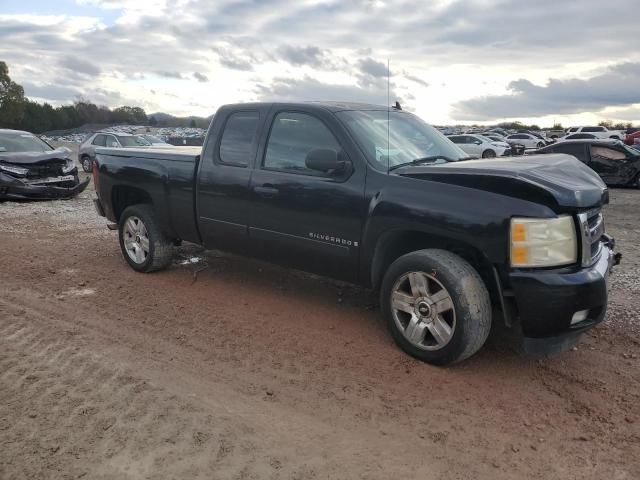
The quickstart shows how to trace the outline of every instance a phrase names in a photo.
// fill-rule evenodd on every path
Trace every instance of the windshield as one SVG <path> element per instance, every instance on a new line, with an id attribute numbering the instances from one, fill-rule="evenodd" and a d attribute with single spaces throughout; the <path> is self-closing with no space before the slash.
<path id="1" fill-rule="evenodd" d="M 15 132 L 7 133 L 0 132 L 0 153 L 36 152 L 43 152 L 52 150 L 52 148 L 45 142 L 31 134 L 22 132 Z"/>
<path id="2" fill-rule="evenodd" d="M 418 159 L 429 158 L 435 158 L 430 163 L 444 163 L 448 161 L 456 161 L 468 158 L 467 154 L 454 144 L 436 129 L 425 123 L 417 117 L 411 114 L 395 111 L 388 112 L 384 110 L 378 111 L 343 111 L 336 114 L 351 133 L 371 164 L 383 170 Z"/>
<path id="3" fill-rule="evenodd" d="M 130 147 L 147 146 L 152 145 L 146 140 L 140 136 L 118 136 L 118 140 L 123 147 Z"/>

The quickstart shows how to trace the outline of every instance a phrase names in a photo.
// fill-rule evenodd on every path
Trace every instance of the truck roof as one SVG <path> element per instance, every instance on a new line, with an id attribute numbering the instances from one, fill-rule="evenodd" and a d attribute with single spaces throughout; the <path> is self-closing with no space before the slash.
<path id="1" fill-rule="evenodd" d="M 381 110 L 385 111 L 388 109 L 397 110 L 394 106 L 388 107 L 381 105 L 353 102 L 325 101 L 310 101 L 306 102 L 260 102 L 246 103 L 226 104 L 220 108 L 234 108 L 261 107 L 282 106 L 294 108 L 299 107 L 315 107 L 333 112 L 355 110 L 360 110 L 377 111 Z"/>

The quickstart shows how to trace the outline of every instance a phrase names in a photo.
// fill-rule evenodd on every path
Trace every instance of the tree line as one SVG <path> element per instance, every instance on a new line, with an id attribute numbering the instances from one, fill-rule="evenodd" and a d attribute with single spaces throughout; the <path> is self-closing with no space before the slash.
<path id="1" fill-rule="evenodd" d="M 0 60 L 0 127 L 18 129 L 38 133 L 54 130 L 64 130 L 76 128 L 86 124 L 148 124 L 148 119 L 144 109 L 139 107 L 123 106 L 111 109 L 105 106 L 99 106 L 83 99 L 78 99 L 73 104 L 54 107 L 47 103 L 40 103 L 32 101 L 24 96 L 24 90 L 22 86 L 11 80 L 6 62 Z"/>
<path id="2" fill-rule="evenodd" d="M 23 87 L 10 79 L 7 63 L 0 60 L 0 128 L 9 128 L 29 131 L 35 133 L 40 133 L 55 130 L 69 130 L 89 124 L 109 125 L 122 124 L 182 127 L 188 126 L 206 128 L 208 124 L 208 119 L 193 117 L 182 118 L 180 117 L 164 116 L 159 119 L 153 116 L 148 117 L 144 109 L 140 107 L 122 106 L 113 109 L 95 104 L 85 99 L 78 99 L 71 104 L 54 107 L 47 103 L 41 103 L 35 102 L 25 97 Z"/>

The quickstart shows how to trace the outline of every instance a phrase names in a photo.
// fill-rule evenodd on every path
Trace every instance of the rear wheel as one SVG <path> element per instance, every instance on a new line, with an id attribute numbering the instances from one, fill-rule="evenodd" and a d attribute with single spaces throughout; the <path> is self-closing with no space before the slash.
<path id="1" fill-rule="evenodd" d="M 427 363 L 443 365 L 463 360 L 477 352 L 486 341 L 491 327 L 491 306 L 488 291 L 477 271 L 466 261 L 453 253 L 436 249 L 429 249 L 410 253 L 399 258 L 388 269 L 383 280 L 381 292 L 381 304 L 388 328 L 397 345 L 407 353 Z"/>
<path id="2" fill-rule="evenodd" d="M 92 170 L 92 162 L 90 157 L 85 155 L 81 159 L 81 163 L 82 167 L 85 172 L 90 173 Z"/>
<path id="3" fill-rule="evenodd" d="M 151 205 L 143 205 L 128 206 L 122 214 L 119 223 L 119 238 L 121 250 L 125 259 L 134 270 L 141 272 L 151 272 L 165 268 L 170 264 L 173 254 L 173 243 L 160 229 L 155 219 Z"/>
<path id="4" fill-rule="evenodd" d="M 490 149 L 486 150 L 485 150 L 482 155 L 482 158 L 495 158 L 496 156 L 496 152 Z"/>

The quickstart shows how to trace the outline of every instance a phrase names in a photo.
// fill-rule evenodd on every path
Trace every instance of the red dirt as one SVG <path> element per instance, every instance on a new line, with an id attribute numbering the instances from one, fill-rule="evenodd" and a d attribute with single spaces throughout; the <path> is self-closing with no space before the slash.
<path id="1" fill-rule="evenodd" d="M 640 191 L 613 190 L 607 228 L 617 237 L 625 260 L 612 279 L 612 299 L 608 321 L 587 334 L 577 350 L 541 360 L 520 357 L 493 339 L 477 356 L 453 368 L 435 368 L 406 356 L 393 345 L 381 322 L 374 295 L 364 290 L 262 263 L 187 246 L 178 249 L 178 262 L 167 271 L 146 275 L 133 272 L 121 257 L 116 237 L 92 211 L 90 191 L 67 202 L 1 204 L 0 259 L 0 479 L 84 478 L 113 479 L 269 478 L 574 479 L 640 479 L 640 376 L 638 348 L 640 265 L 637 205 Z M 182 260 L 199 257 L 200 263 L 180 265 Z"/>

